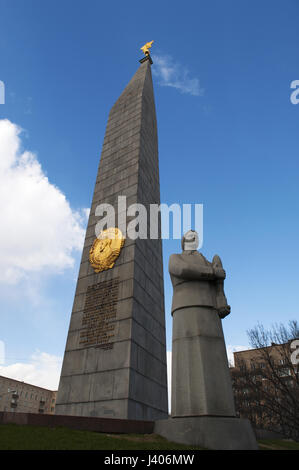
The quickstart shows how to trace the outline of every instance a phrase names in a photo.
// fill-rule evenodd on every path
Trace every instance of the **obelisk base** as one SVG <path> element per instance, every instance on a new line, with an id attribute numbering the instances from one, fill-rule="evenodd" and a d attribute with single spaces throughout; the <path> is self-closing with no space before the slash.
<path id="1" fill-rule="evenodd" d="M 198 416 L 199 417 L 175 418 L 171 418 L 167 420 L 160 420 L 155 422 L 154 433 L 158 434 L 170 441 L 188 445 L 203 447 L 207 449 L 224 450 L 257 450 L 258 448 L 255 436 L 249 420 L 231 417 L 220 417 Z"/>

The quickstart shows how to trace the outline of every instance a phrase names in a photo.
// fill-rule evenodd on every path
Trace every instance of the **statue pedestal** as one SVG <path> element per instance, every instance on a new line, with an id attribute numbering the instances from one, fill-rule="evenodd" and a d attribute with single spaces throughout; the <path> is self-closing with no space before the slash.
<path id="1" fill-rule="evenodd" d="M 258 448 L 255 436 L 250 423 L 248 419 L 241 419 L 233 417 L 219 417 L 199 416 L 197 417 L 173 418 L 165 420 L 160 420 L 155 422 L 154 432 L 171 441 L 183 444 L 218 450 L 257 450 Z"/>

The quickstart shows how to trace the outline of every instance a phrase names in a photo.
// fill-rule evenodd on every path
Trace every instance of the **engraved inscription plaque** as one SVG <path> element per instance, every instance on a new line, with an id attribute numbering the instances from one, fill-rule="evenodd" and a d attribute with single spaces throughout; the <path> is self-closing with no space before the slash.
<path id="1" fill-rule="evenodd" d="M 110 349 L 114 346 L 112 340 L 114 336 L 116 317 L 117 301 L 118 295 L 119 279 L 116 278 L 111 280 L 101 282 L 92 286 L 89 286 L 87 290 L 84 308 L 83 312 L 82 325 L 83 328 L 80 334 L 80 339 L 79 344 L 85 346 L 94 346 L 106 349 Z"/>

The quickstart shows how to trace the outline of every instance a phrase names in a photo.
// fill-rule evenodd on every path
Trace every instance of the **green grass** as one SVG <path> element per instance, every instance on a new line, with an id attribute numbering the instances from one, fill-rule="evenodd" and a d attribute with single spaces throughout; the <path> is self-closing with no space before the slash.
<path id="1" fill-rule="evenodd" d="M 153 434 L 138 435 L 136 434 L 119 434 L 117 435 L 75 430 L 63 427 L 58 427 L 54 428 L 11 424 L 6 425 L 0 425 L 0 450 L 203 450 L 200 448 L 170 442 L 160 436 Z M 264 450 L 299 450 L 299 443 L 287 440 L 261 440 L 259 443 L 259 449 Z"/>
<path id="2" fill-rule="evenodd" d="M 198 447 L 193 447 L 170 442 L 160 436 L 154 434 L 148 435 L 136 435 L 132 434 L 120 435 L 115 435 L 84 431 L 75 430 L 63 427 L 49 428 L 50 427 L 22 426 L 13 424 L 3 425 L 0 425 L 0 450 L 176 450 L 201 449 Z"/>
<path id="3" fill-rule="evenodd" d="M 259 443 L 259 449 L 264 450 L 299 450 L 299 442 L 297 442 L 286 440 L 260 440 Z"/>

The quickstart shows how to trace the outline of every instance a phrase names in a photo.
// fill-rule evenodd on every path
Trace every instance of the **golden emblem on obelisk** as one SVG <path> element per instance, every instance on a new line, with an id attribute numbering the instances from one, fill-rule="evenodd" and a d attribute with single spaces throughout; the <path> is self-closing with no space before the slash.
<path id="1" fill-rule="evenodd" d="M 151 40 L 153 41 L 147 42 L 143 47 L 142 45 L 141 49 L 145 55 L 150 55 L 149 49 L 152 47 L 152 43 L 155 41 Z"/>
<path id="2" fill-rule="evenodd" d="M 115 262 L 118 257 L 123 246 L 125 241 L 125 239 L 120 229 L 116 228 L 109 228 L 105 230 L 102 230 L 100 234 L 94 241 L 89 254 L 89 260 L 91 265 L 96 273 L 98 273 L 111 268 L 114 266 Z"/>

